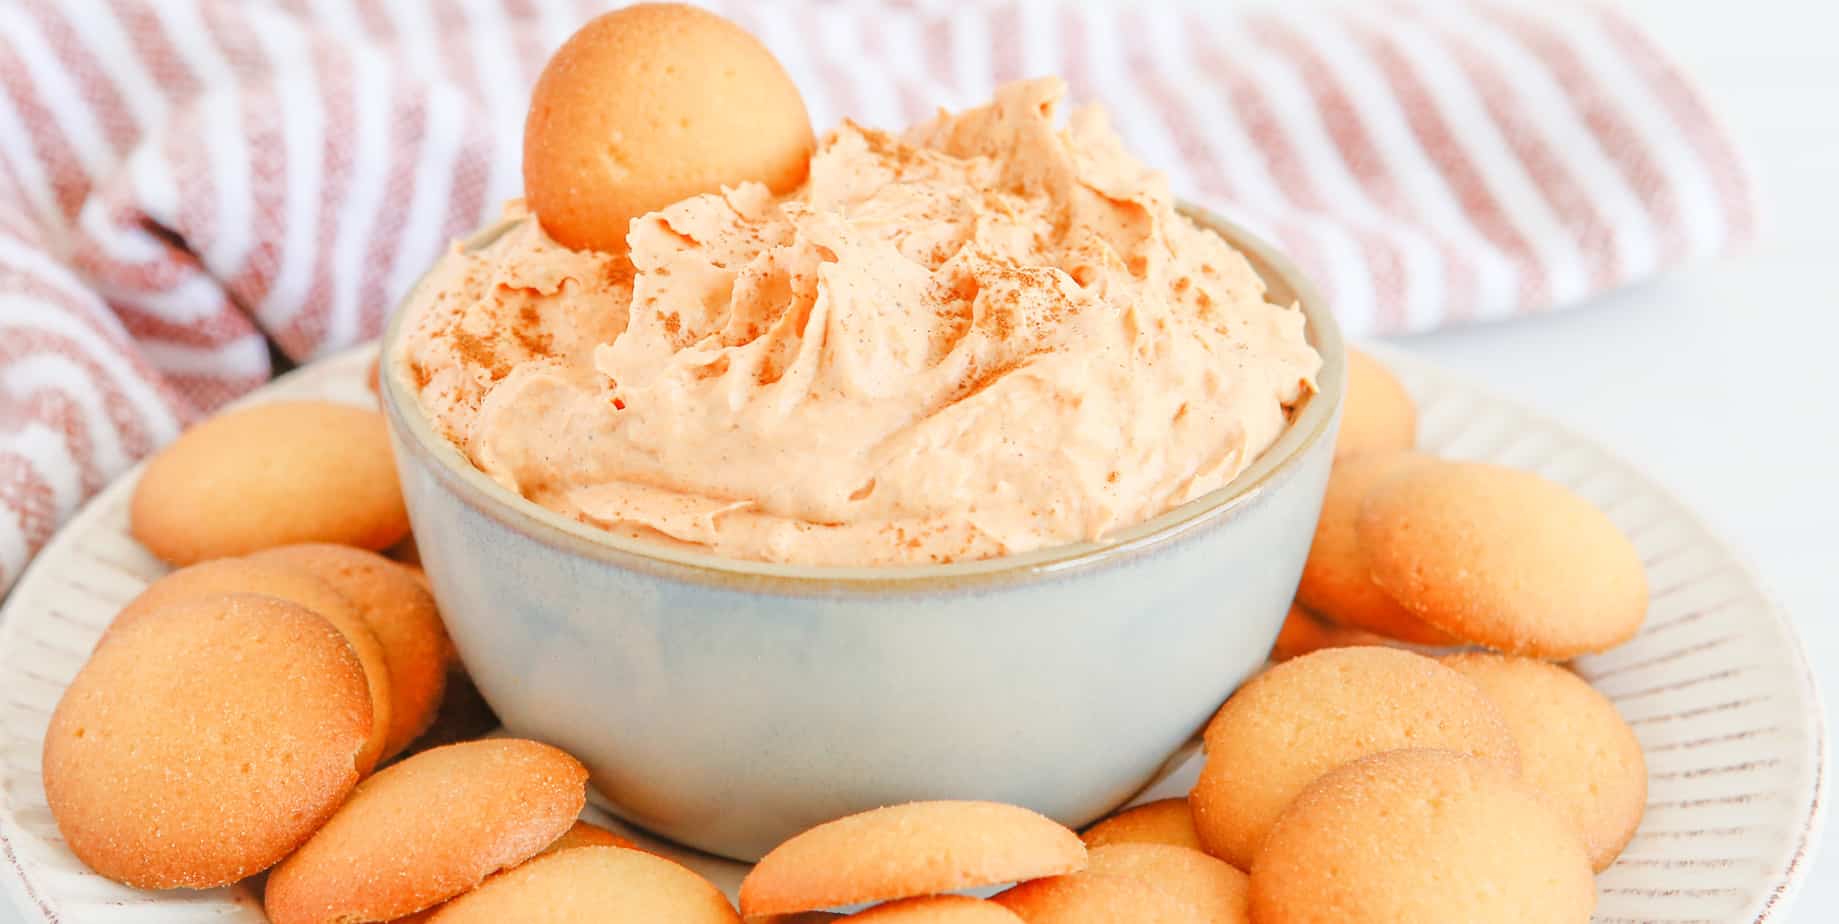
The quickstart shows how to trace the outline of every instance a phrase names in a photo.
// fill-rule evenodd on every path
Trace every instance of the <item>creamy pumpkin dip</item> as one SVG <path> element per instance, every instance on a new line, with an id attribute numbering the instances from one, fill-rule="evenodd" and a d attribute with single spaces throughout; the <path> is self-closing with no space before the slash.
<path id="1" fill-rule="evenodd" d="M 552 242 L 516 202 L 507 209 L 510 229 L 481 249 L 449 251 L 411 298 L 398 357 L 431 422 L 484 473 L 534 502 L 611 531 L 742 559 L 820 565 L 892 565 L 973 560 L 1106 536 L 1228 483 L 1277 437 L 1320 366 L 1297 307 L 1267 302 L 1262 282 L 1232 245 L 1177 213 L 1164 178 L 1129 156 L 1099 109 L 1081 108 L 1056 125 L 1064 85 L 1052 78 L 1006 85 L 986 107 L 939 115 L 898 135 L 844 123 L 819 143 L 804 186 L 781 198 L 754 184 L 684 200 L 631 223 L 629 256 L 571 250 Z"/>

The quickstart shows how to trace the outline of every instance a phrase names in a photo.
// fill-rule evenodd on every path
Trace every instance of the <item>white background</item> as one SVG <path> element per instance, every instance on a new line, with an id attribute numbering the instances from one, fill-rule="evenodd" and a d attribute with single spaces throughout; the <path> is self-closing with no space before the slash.
<path id="1" fill-rule="evenodd" d="M 1689 268 L 1565 315 L 1407 339 L 1399 345 L 1548 413 L 1607 444 L 1684 499 L 1745 553 L 1797 623 L 1828 696 L 1839 669 L 1839 547 L 1831 533 L 1839 521 L 1839 274 L 1839 5 L 1820 0 L 1618 0 L 1687 67 L 1749 148 L 1765 184 L 1767 230 L 1761 245 L 1742 257 Z M 1830 826 L 1792 919 L 1809 923 L 1839 921 L 1839 826 Z M 9 904 L 0 903 L 0 924 L 19 921 Z"/>

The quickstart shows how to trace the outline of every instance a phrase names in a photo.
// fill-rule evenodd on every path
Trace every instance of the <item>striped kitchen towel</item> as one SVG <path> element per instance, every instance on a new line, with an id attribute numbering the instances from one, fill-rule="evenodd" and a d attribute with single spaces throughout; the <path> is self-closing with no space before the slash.
<path id="1" fill-rule="evenodd" d="M 520 189 L 521 125 L 529 88 L 550 50 L 606 3 L 557 0 L 0 0 L 0 588 L 7 587 L 64 516 L 116 474 L 216 406 L 270 378 L 278 356 L 299 363 L 375 335 L 388 309 L 448 241 L 483 222 Z M 1384 1 L 1306 10 L 1285 3 L 1215 12 L 1189 4 L 1067 4 L 1005 0 L 727 0 L 712 5 L 759 35 L 789 67 L 821 128 L 846 115 L 873 125 L 900 126 L 938 107 L 972 104 L 1012 77 L 1061 73 L 1078 99 L 1103 102 L 1134 151 L 1169 174 L 1174 189 L 1278 240 L 1317 278 L 1353 333 L 1403 332 L 1567 306 L 1689 258 L 1724 251 L 1755 231 L 1752 186 L 1730 140 L 1674 65 L 1630 24 L 1599 5 Z"/>

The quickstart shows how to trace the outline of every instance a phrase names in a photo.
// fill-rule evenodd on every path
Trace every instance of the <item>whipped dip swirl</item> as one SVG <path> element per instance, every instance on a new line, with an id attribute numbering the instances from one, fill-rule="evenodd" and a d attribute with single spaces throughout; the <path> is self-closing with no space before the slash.
<path id="1" fill-rule="evenodd" d="M 804 186 L 781 198 L 754 183 L 688 199 L 632 221 L 629 256 L 571 250 L 555 243 L 513 202 L 509 231 L 477 251 L 450 250 L 411 297 L 398 360 L 435 427 L 498 483 L 544 506 L 612 531 L 743 559 L 816 565 L 895 565 L 973 560 L 1106 536 L 1229 483 L 1287 427 L 1289 408 L 1310 392 L 1321 360 L 1305 339 L 1301 310 L 1267 301 L 1263 284 L 1238 250 L 1177 212 L 1164 178 L 1129 156 L 1099 109 L 1083 107 L 1056 126 L 1064 84 L 1051 78 L 1005 85 L 989 105 L 934 117 L 897 136 L 845 123 L 820 142 Z"/>

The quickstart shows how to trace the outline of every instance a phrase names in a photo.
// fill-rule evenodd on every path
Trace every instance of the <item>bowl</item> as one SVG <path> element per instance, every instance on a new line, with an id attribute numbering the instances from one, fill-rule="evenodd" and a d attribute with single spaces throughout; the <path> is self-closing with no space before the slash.
<path id="1" fill-rule="evenodd" d="M 976 562 L 879 568 L 811 567 L 733 560 L 625 539 L 543 508 L 493 483 L 430 426 L 395 357 L 404 312 L 398 311 L 385 335 L 381 392 L 420 556 L 456 648 L 482 694 L 512 732 L 554 743 L 583 759 L 597 790 L 623 819 L 699 849 L 747 861 L 815 823 L 877 806 L 921 799 L 983 799 L 1026 805 L 1075 828 L 1104 815 L 1149 782 L 1234 689 L 1264 662 L 1295 590 L 1322 499 L 1344 385 L 1344 348 L 1332 315 L 1297 271 L 1268 245 L 1226 221 L 1190 211 L 1245 252 L 1277 300 L 1295 300 L 1306 314 L 1308 336 L 1324 359 L 1317 393 L 1301 401 L 1280 438 L 1231 484 L 1109 538 Z M 482 246 L 504 231 L 501 224 L 463 246 Z"/>

